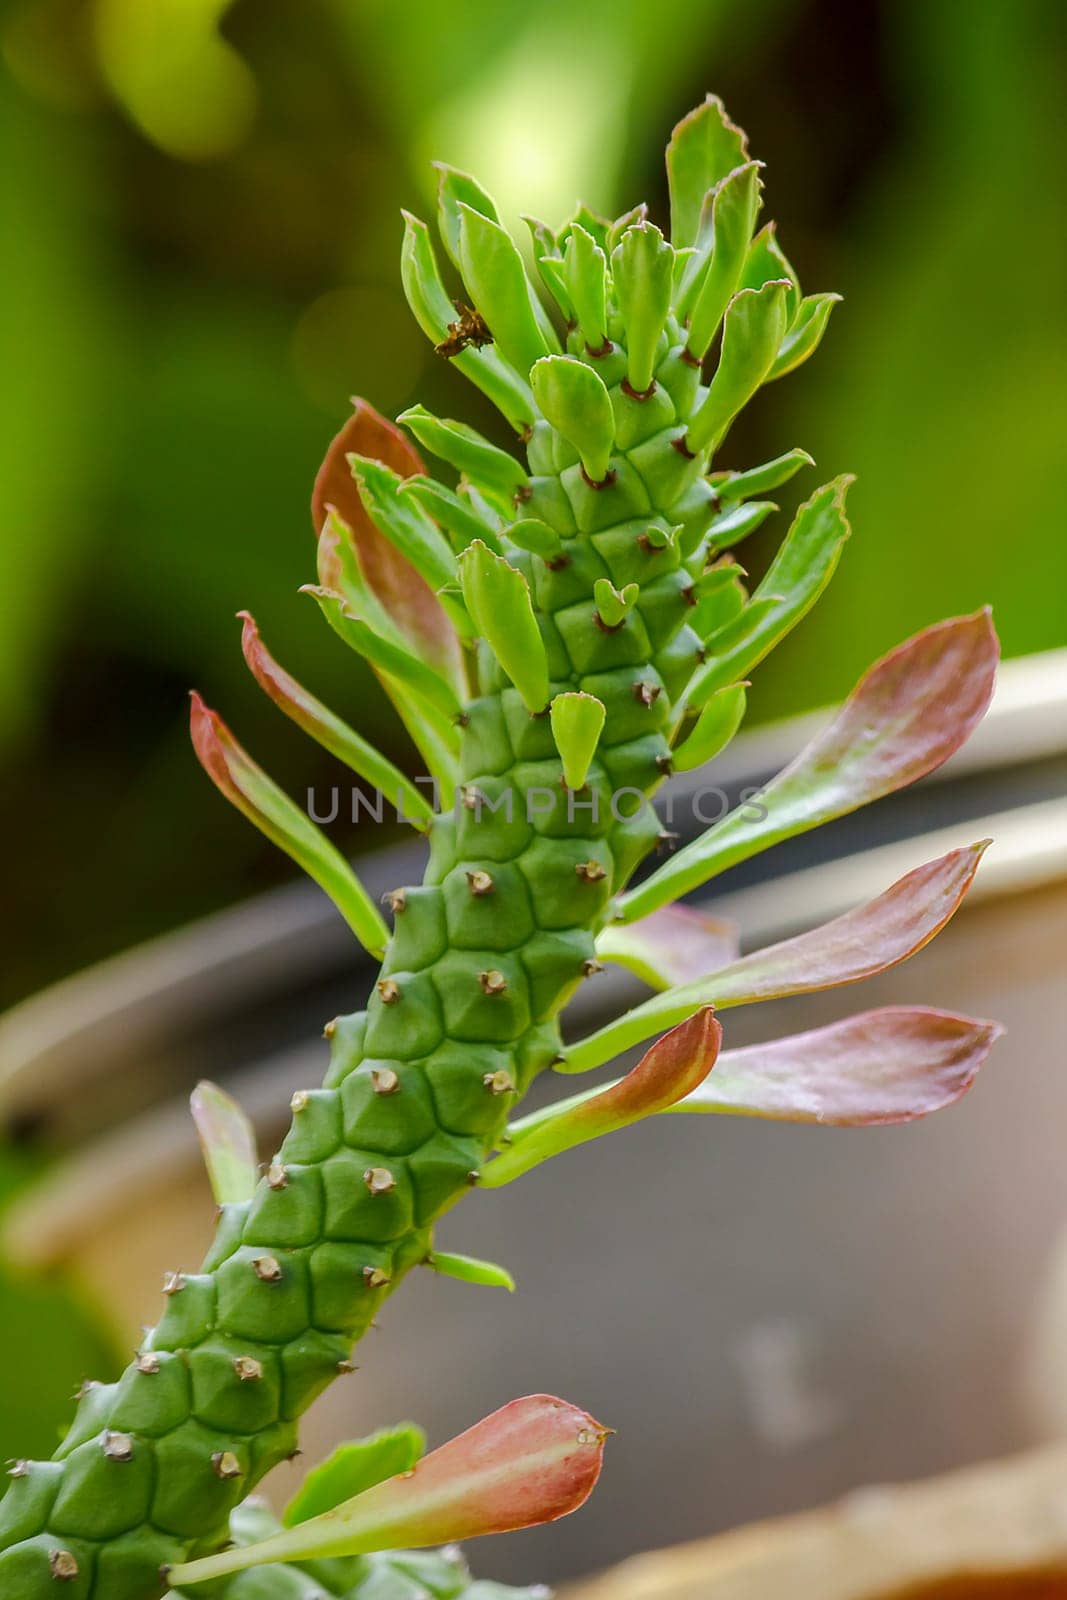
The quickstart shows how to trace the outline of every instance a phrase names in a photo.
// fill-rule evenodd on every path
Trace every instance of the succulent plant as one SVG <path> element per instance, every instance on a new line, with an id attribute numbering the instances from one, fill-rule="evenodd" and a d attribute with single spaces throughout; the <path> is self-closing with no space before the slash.
<path id="1" fill-rule="evenodd" d="M 758 797 L 640 876 L 647 855 L 667 842 L 650 797 L 671 771 L 710 763 L 741 725 L 748 675 L 820 597 L 848 539 L 844 477 L 817 489 L 799 508 L 766 576 L 749 594 L 734 547 L 778 508 L 765 498 L 812 462 L 799 448 L 744 471 L 720 463 L 730 423 L 761 386 L 796 369 L 817 347 L 837 297 L 803 294 L 770 224 L 756 231 L 762 180 L 742 134 L 711 97 L 676 127 L 668 149 L 670 238 L 639 207 L 612 222 L 581 208 L 561 229 L 529 223 L 540 294 L 489 196 L 465 173 L 440 169 L 438 231 L 466 294 L 453 304 L 425 224 L 407 216 L 401 270 L 411 310 L 439 351 L 496 405 L 516 435 L 513 452 L 416 405 L 394 426 L 361 401 L 329 450 L 313 494 L 319 582 L 309 589 L 333 630 L 371 666 L 416 746 L 432 785 L 414 783 L 285 672 L 246 615 L 243 646 L 251 671 L 284 712 L 394 804 L 430 844 L 425 878 L 388 896 L 393 929 L 323 831 L 260 770 L 214 713 L 194 698 L 193 739 L 217 786 L 321 885 L 382 969 L 365 1011 L 332 1022 L 325 1084 L 293 1094 L 291 1131 L 259 1179 L 238 1121 L 206 1137 L 222 1215 L 203 1268 L 167 1278 L 165 1312 L 117 1384 L 89 1386 L 53 1463 L 22 1463 L 0 1513 L 0 1591 L 16 1600 L 53 1595 L 56 1581 L 93 1600 L 145 1600 L 160 1593 L 160 1572 L 246 1539 L 241 1501 L 295 1447 L 300 1414 L 350 1363 L 351 1348 L 410 1270 L 426 1264 L 474 1282 L 505 1282 L 504 1269 L 435 1250 L 435 1221 L 472 1187 L 495 1188 L 579 1143 L 658 1113 L 719 1113 L 850 1123 L 895 1122 L 946 1106 L 968 1087 L 999 1029 L 993 1024 L 919 1008 L 892 1008 L 762 1047 L 720 1051 L 720 1014 L 734 1005 L 851 982 L 905 960 L 950 919 L 976 873 L 981 843 L 918 867 L 869 904 L 799 937 L 741 956 L 732 930 L 677 902 L 737 862 L 923 777 L 960 747 L 984 712 L 993 685 L 997 644 L 987 612 L 930 627 L 873 666 L 832 723 Z M 609 961 L 630 965 L 655 993 L 590 1036 L 564 1045 L 559 1014 L 575 990 Z M 539 1074 L 580 1074 L 652 1039 L 640 1063 L 620 1079 L 521 1118 L 516 1107 Z M 277 1597 L 310 1593 L 297 1570 L 266 1566 L 222 1592 Z M 403 1595 L 406 1558 L 387 1557 L 335 1593 Z M 409 436 L 452 471 L 449 484 L 429 475 Z M 180 1578 L 230 1569 L 227 1558 Z"/>

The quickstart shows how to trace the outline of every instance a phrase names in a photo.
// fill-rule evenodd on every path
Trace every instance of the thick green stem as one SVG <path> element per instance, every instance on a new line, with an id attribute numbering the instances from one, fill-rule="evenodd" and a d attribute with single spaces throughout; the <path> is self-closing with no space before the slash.
<path id="1" fill-rule="evenodd" d="M 594 940 L 611 903 L 659 832 L 646 797 L 668 769 L 672 707 L 698 664 L 699 640 L 685 622 L 692 591 L 679 548 L 695 549 L 711 515 L 710 493 L 675 445 L 681 420 L 671 388 L 692 399 L 694 386 L 678 329 L 652 396 L 625 397 L 626 354 L 617 346 L 600 364 L 619 405 L 618 448 L 607 483 L 590 485 L 573 451 L 542 422 L 529 443 L 531 476 L 516 509 L 556 530 L 565 554 L 546 559 L 507 543 L 509 557 L 529 578 L 553 691 L 582 689 L 607 707 L 606 728 L 582 791 L 565 789 L 549 716 L 530 712 L 486 651 L 481 663 L 482 693 L 463 710 L 460 803 L 431 826 L 431 862 L 424 883 L 394 894 L 395 927 L 367 1011 L 331 1025 L 332 1061 L 323 1087 L 294 1095 L 292 1128 L 249 1205 L 227 1207 L 202 1270 L 167 1280 L 165 1313 L 117 1384 L 90 1386 L 54 1462 L 22 1464 L 0 1511 L 0 1591 L 11 1600 L 43 1600 L 62 1581 L 70 1594 L 100 1600 L 150 1600 L 161 1592 L 160 1566 L 221 1545 L 235 1504 L 296 1447 L 298 1418 L 339 1374 L 386 1296 L 430 1253 L 434 1223 L 476 1180 L 516 1102 L 559 1051 L 558 1013 L 574 989 L 597 970 Z M 619 623 L 599 617 L 592 597 L 597 580 L 640 585 L 640 601 Z M 682 523 L 682 539 L 662 537 Z"/>

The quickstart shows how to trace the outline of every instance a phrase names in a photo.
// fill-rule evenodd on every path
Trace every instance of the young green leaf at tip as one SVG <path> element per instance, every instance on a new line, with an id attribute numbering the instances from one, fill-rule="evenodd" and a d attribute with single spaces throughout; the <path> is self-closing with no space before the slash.
<path id="1" fill-rule="evenodd" d="M 673 131 L 667 150 L 667 166 L 670 200 L 671 240 L 675 247 L 692 246 L 696 241 L 705 197 L 728 173 L 748 161 L 747 135 L 730 120 L 720 99 L 709 94 L 703 103 L 680 121 Z"/>
<path id="2" fill-rule="evenodd" d="M 598 373 L 585 362 L 571 356 L 549 356 L 536 363 L 531 373 L 531 381 L 535 398 L 545 418 L 579 453 L 586 476 L 595 485 L 607 481 L 615 438 L 615 420 L 609 393 Z"/>
<path id="3" fill-rule="evenodd" d="M 656 1041 L 626 1077 L 591 1097 L 547 1107 L 508 1127 L 509 1146 L 481 1171 L 480 1185 L 491 1189 L 512 1182 L 545 1161 L 586 1142 L 625 1127 L 667 1108 L 696 1088 L 713 1068 L 721 1043 L 722 1031 L 710 1006 L 704 1006 Z"/>
<path id="4" fill-rule="evenodd" d="M 501 509 L 510 512 L 515 496 L 528 486 L 528 474 L 517 459 L 491 443 L 470 426 L 456 421 L 437 418 L 418 403 L 402 413 L 398 420 L 408 427 L 425 449 L 451 465 L 462 475 L 467 477 Z"/>
<path id="5" fill-rule="evenodd" d="M 748 674 L 810 609 L 830 582 L 851 531 L 844 507 L 851 479 L 843 476 L 818 490 L 798 511 L 784 542 L 744 612 L 705 640 L 707 658 L 690 683 L 686 697 L 691 706 L 703 706 L 709 694 Z"/>
<path id="6" fill-rule="evenodd" d="M 801 300 L 799 278 L 778 242 L 776 226 L 773 220 L 766 223 L 753 238 L 744 264 L 744 268 L 738 287 L 758 289 L 771 280 L 788 280 L 791 287 L 786 300 L 787 324 L 792 324 Z"/>
<path id="7" fill-rule="evenodd" d="M 424 1548 L 537 1525 L 567 1516 L 585 1503 L 599 1476 L 607 1431 L 587 1413 L 552 1396 L 537 1395 L 514 1401 L 421 1460 L 413 1470 L 388 1479 L 325 1512 L 252 1546 L 229 1550 L 170 1569 L 168 1576 L 172 1586 L 196 1584 L 258 1565 L 279 1562 L 318 1560 L 403 1548 Z"/>
<path id="8" fill-rule="evenodd" d="M 607 263 L 604 249 L 581 224 L 575 223 L 571 227 L 564 250 L 563 263 L 564 282 L 583 339 L 590 354 L 602 353 L 608 345 L 607 326 Z"/>
<path id="9" fill-rule="evenodd" d="M 539 714 L 546 709 L 551 695 L 546 651 L 534 613 L 529 587 L 524 575 L 502 558 L 494 555 L 481 541 L 474 541 L 458 559 L 461 586 L 470 616 L 504 671 L 511 680 L 531 714 Z"/>
<path id="10" fill-rule="evenodd" d="M 703 359 L 717 331 L 729 304 L 740 285 L 750 241 L 761 201 L 760 163 L 752 162 L 731 172 L 708 197 L 701 223 L 701 234 L 710 241 L 710 254 L 702 269 L 699 254 L 691 268 L 693 287 L 688 294 L 682 289 L 686 302 L 690 301 L 687 346 L 694 358 Z"/>
<path id="11" fill-rule="evenodd" d="M 287 853 L 330 897 L 368 953 L 380 958 L 385 950 L 389 933 L 379 911 L 343 856 L 312 821 L 247 754 L 220 719 L 195 692 L 191 696 L 191 732 L 195 751 L 204 769 L 223 795 L 274 843 Z"/>
<path id="12" fill-rule="evenodd" d="M 252 1199 L 258 1183 L 259 1165 L 257 1141 L 252 1123 L 238 1102 L 217 1085 L 205 1080 L 198 1084 L 190 1098 L 191 1110 L 215 1201 L 220 1206 L 242 1204 Z"/>
<path id="13" fill-rule="evenodd" d="M 401 276 L 406 298 L 416 320 L 435 348 L 445 341 L 457 311 L 441 280 L 428 228 L 422 221 L 404 211 L 405 232 L 401 255 Z M 450 355 L 451 362 L 489 398 L 516 431 L 520 432 L 534 421 L 535 410 L 529 386 L 491 345 L 463 349 Z"/>
<path id="14" fill-rule="evenodd" d="M 626 335 L 628 384 L 637 395 L 646 395 L 652 384 L 659 344 L 670 311 L 674 268 L 674 253 L 655 226 L 642 221 L 626 229 L 611 255 L 612 280 Z"/>
<path id="15" fill-rule="evenodd" d="M 473 176 L 444 162 L 436 161 L 431 164 L 438 175 L 437 200 L 437 223 L 442 243 L 454 266 L 461 271 L 462 267 L 460 238 L 461 232 L 461 206 L 465 206 L 493 223 L 500 224 L 499 210 L 492 198 Z"/>
<path id="16" fill-rule="evenodd" d="M 793 371 L 813 354 L 821 342 L 834 307 L 843 297 L 833 292 L 808 296 L 802 301 L 795 318 L 785 334 L 777 356 L 771 367 L 766 381 L 771 382 Z"/>
<path id="17" fill-rule="evenodd" d="M 412 1423 L 403 1423 L 360 1440 L 343 1443 L 318 1465 L 308 1471 L 300 1488 L 286 1506 L 282 1516 L 283 1526 L 294 1527 L 330 1510 L 394 1476 L 412 1471 L 425 1454 L 426 1440 L 423 1431 Z"/>
<path id="18" fill-rule="evenodd" d="M 743 290 L 734 296 L 726 312 L 721 351 L 717 368 L 708 392 L 691 422 L 685 441 L 691 452 L 699 454 L 712 447 L 720 440 L 734 418 L 765 381 L 780 348 L 786 330 L 785 315 L 786 298 L 790 285 L 784 281 L 772 281 L 759 290 Z"/>
<path id="19" fill-rule="evenodd" d="M 606 720 L 606 707 L 597 697 L 583 692 L 565 692 L 554 697 L 550 709 L 551 730 L 563 764 L 564 780 L 570 791 L 583 790 Z"/>
<path id="20" fill-rule="evenodd" d="M 458 206 L 460 270 L 475 305 L 485 319 L 500 350 L 518 372 L 524 374 L 551 349 L 534 313 L 531 288 L 521 256 L 511 237 L 504 228 L 461 201 Z"/>

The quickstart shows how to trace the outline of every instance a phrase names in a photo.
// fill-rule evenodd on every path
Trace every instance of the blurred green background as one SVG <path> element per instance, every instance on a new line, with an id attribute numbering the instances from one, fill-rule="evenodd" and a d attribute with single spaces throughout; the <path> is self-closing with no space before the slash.
<path id="1" fill-rule="evenodd" d="M 433 155 L 476 170 L 507 212 L 563 217 L 579 197 L 612 215 L 644 196 L 664 221 L 663 143 L 672 123 L 710 88 L 721 94 L 768 167 L 767 208 L 807 290 L 838 289 L 846 297 L 817 360 L 766 393 L 730 439 L 730 465 L 746 466 L 800 443 L 815 454 L 821 476 L 855 470 L 854 539 L 819 616 L 773 657 L 752 698 L 758 718 L 808 708 L 840 695 L 875 654 L 928 621 L 991 600 L 1009 654 L 1067 643 L 1067 548 L 1061 437 L 1063 214 L 1055 185 L 1063 92 L 1061 0 L 535 0 L 523 7 L 464 0 L 11 0 L 0 13 L 0 511 L 0 752 L 7 949 L 0 1003 L 287 874 L 287 865 L 217 799 L 187 748 L 186 689 L 196 683 L 270 769 L 298 795 L 330 770 L 249 684 L 232 614 L 248 605 L 286 665 L 368 730 L 389 724 L 375 692 L 294 589 L 313 574 L 307 490 L 352 391 L 394 414 L 416 398 L 495 430 L 494 416 L 432 353 L 408 314 L 398 286 L 399 207 L 430 211 Z M 27 1394 L 28 1416 L 0 1420 L 0 1453 L 42 1446 L 53 1423 Z M 85 1358 L 67 1329 L 54 1357 L 76 1375 Z"/>

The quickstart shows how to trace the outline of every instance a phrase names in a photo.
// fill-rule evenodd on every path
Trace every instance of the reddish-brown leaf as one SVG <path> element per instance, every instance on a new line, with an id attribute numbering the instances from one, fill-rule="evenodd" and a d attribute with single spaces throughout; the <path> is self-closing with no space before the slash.
<path id="1" fill-rule="evenodd" d="M 657 995 L 571 1047 L 559 1070 L 578 1073 L 599 1065 L 666 1026 L 681 1021 L 699 1005 L 712 1004 L 719 1008 L 849 984 L 891 967 L 913 955 L 940 931 L 962 902 L 989 840 L 958 849 L 907 874 L 874 900 L 808 932 L 757 951 L 700 980 Z"/>
<path id="2" fill-rule="evenodd" d="M 673 856 L 619 902 L 620 919 L 629 923 L 689 892 L 730 867 L 782 841 L 845 814 L 912 783 L 938 767 L 965 743 L 987 708 L 993 689 L 1000 647 L 987 609 L 928 628 L 886 655 L 867 672 L 829 726 L 750 802 L 740 807 Z"/>
<path id="3" fill-rule="evenodd" d="M 331 443 L 313 486 L 312 515 L 316 536 L 321 536 L 331 510 L 348 531 L 366 582 L 408 643 L 453 681 L 462 650 L 453 625 L 429 585 L 373 523 L 364 506 L 347 458 L 350 453 L 378 460 L 404 478 L 425 472 L 425 465 L 405 434 L 366 402 L 356 398 L 353 413 Z"/>
<path id="4" fill-rule="evenodd" d="M 669 1108 L 694 1090 L 712 1070 L 721 1044 L 722 1030 L 710 1006 L 704 1006 L 657 1040 L 624 1078 L 591 1096 L 582 1096 L 539 1111 L 509 1129 L 510 1141 L 502 1153 L 481 1172 L 481 1184 L 486 1187 L 500 1187 L 553 1156 Z"/>
<path id="5" fill-rule="evenodd" d="M 720 1054 L 714 1074 L 671 1110 L 676 1112 L 723 1113 L 833 1125 L 876 1125 L 921 1118 L 954 1102 L 969 1089 L 1003 1028 L 998 1024 L 927 1008 L 891 1007 L 864 1013 L 816 1030 Z"/>
<path id="6" fill-rule="evenodd" d="M 536 1395 L 512 1402 L 418 1462 L 413 1470 L 389 1479 L 326 1512 L 248 1548 L 228 1550 L 171 1571 L 171 1583 L 183 1586 L 263 1563 L 331 1558 L 398 1548 L 420 1548 L 533 1526 L 556 1520 L 577 1510 L 586 1500 L 599 1478 L 607 1430 L 582 1410 L 552 1396 Z"/>

